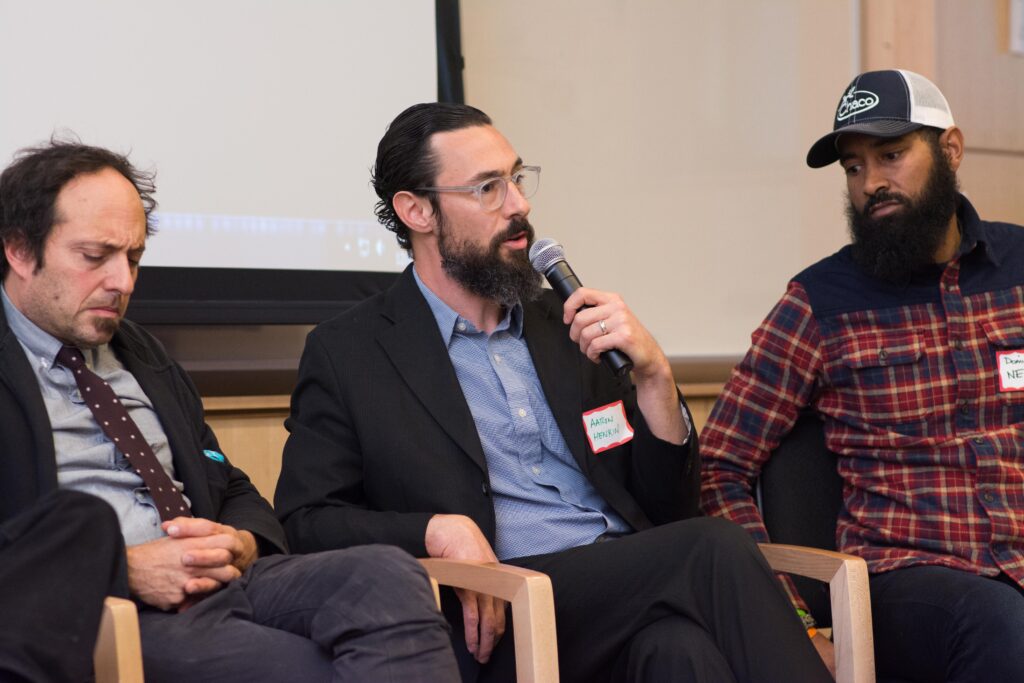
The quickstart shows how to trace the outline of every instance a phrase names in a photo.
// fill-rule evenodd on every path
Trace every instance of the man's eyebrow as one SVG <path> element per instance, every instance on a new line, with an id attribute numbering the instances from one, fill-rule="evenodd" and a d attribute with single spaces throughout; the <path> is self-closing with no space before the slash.
<path id="1" fill-rule="evenodd" d="M 499 170 L 489 170 L 479 172 L 469 179 L 468 184 L 475 184 L 490 179 L 505 176 L 504 172 Z M 512 167 L 512 174 L 523 166 L 522 158 L 518 157 Z"/>
<path id="2" fill-rule="evenodd" d="M 121 246 L 111 242 L 100 240 L 77 240 L 70 243 L 71 248 L 97 249 L 106 252 L 119 251 Z M 145 244 L 137 247 L 133 246 L 129 246 L 127 252 L 140 253 L 145 251 Z"/>

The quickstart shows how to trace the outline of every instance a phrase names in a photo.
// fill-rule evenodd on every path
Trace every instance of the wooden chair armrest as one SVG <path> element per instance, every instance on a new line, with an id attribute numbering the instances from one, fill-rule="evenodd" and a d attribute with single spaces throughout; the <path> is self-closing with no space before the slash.
<path id="1" fill-rule="evenodd" d="M 874 683 L 875 677 L 870 597 L 867 565 L 862 558 L 838 552 L 784 544 L 760 544 L 760 548 L 771 567 L 777 571 L 800 575 L 829 583 L 832 614 L 833 640 L 835 648 L 838 683 Z"/>
<path id="2" fill-rule="evenodd" d="M 519 683 L 558 683 L 557 645 L 552 586 L 548 576 L 539 572 L 503 564 L 429 558 L 420 560 L 430 576 L 440 584 L 474 591 L 498 597 L 511 603 L 514 625 L 514 640 L 517 674 Z"/>
<path id="3" fill-rule="evenodd" d="M 129 600 L 108 596 L 105 600 L 98 636 L 94 652 L 94 663 L 95 679 L 97 683 L 141 683 L 143 679 L 142 655 L 137 612 L 135 604 Z"/>

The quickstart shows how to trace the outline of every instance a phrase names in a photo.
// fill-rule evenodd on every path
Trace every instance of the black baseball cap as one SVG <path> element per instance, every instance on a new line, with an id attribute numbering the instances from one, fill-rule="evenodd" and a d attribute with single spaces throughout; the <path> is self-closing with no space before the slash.
<path id="1" fill-rule="evenodd" d="M 898 137 L 925 126 L 933 127 L 943 130 L 955 125 L 946 98 L 932 82 L 919 74 L 904 70 L 883 70 L 863 73 L 854 78 L 844 91 L 836 110 L 833 131 L 816 141 L 807 154 L 807 164 L 813 168 L 824 167 L 838 160 L 837 138 L 844 133 L 859 133 L 887 138 Z"/>

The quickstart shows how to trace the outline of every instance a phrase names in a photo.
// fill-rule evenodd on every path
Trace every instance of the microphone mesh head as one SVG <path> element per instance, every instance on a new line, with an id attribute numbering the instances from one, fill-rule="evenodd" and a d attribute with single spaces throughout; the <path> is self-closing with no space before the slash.
<path id="1" fill-rule="evenodd" d="M 556 263 L 560 261 L 565 261 L 565 255 L 563 247 L 555 240 L 548 238 L 544 238 L 534 242 L 529 251 L 529 259 L 534 269 L 539 273 L 544 274 Z"/>

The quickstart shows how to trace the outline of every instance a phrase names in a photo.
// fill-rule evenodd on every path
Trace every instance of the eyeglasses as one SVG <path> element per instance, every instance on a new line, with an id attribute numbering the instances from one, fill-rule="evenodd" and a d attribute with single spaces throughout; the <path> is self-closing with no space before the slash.
<path id="1" fill-rule="evenodd" d="M 527 199 L 534 195 L 539 187 L 540 166 L 524 166 L 509 176 L 496 177 L 485 180 L 475 185 L 461 186 L 422 187 L 415 189 L 418 191 L 473 193 L 476 197 L 484 211 L 492 211 L 501 207 L 504 203 L 507 196 L 509 183 L 514 183 L 519 193 Z"/>

